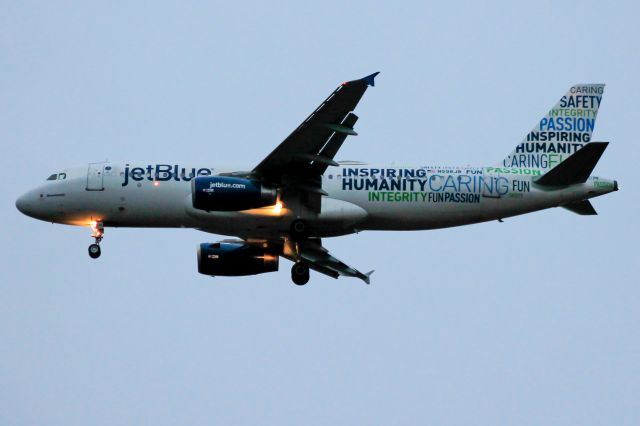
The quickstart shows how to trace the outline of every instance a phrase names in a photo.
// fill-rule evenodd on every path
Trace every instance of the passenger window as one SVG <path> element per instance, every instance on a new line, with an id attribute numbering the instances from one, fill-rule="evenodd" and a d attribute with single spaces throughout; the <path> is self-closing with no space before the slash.
<path id="1" fill-rule="evenodd" d="M 58 180 L 62 180 L 66 179 L 66 173 L 59 173 L 58 176 Z"/>
<path id="2" fill-rule="evenodd" d="M 57 174 L 53 174 L 47 178 L 47 181 L 56 180 L 57 180 L 57 176 L 58 176 Z"/>

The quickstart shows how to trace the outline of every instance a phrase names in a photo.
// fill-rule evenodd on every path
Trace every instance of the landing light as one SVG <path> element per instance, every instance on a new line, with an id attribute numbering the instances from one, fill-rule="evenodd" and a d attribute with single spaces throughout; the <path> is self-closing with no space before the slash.
<path id="1" fill-rule="evenodd" d="M 103 228 L 102 224 L 97 221 L 93 220 L 89 222 L 89 225 L 92 231 L 92 236 L 95 237 L 101 237 L 103 234 Z"/>
<path id="2" fill-rule="evenodd" d="M 281 211 L 283 206 L 282 202 L 278 201 L 274 206 L 273 209 L 275 213 L 279 214 Z"/>
<path id="3" fill-rule="evenodd" d="M 155 181 L 154 180 L 153 185 L 157 187 L 157 185 L 158 187 L 160 183 L 159 182 L 159 181 Z"/>

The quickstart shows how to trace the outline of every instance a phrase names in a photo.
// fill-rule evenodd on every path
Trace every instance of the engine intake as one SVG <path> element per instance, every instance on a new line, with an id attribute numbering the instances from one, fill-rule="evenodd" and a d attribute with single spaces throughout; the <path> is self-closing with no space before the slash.
<path id="1" fill-rule="evenodd" d="M 268 253 L 261 248 L 242 243 L 202 243 L 198 250 L 198 272 L 205 275 L 218 276 L 241 276 L 258 274 L 278 271 L 279 263 L 279 256 L 274 254 Z"/>
<path id="2" fill-rule="evenodd" d="M 244 178 L 221 176 L 203 176 L 192 179 L 192 203 L 194 208 L 209 211 L 238 211 L 263 207 L 275 204 L 277 200 L 277 190 L 264 186 L 261 182 Z"/>

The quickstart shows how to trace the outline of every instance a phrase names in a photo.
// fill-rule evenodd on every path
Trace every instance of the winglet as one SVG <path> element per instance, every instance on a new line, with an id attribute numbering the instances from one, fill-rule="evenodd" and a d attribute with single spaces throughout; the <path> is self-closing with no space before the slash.
<path id="1" fill-rule="evenodd" d="M 375 87 L 375 80 L 374 82 L 375 77 L 381 72 L 376 72 L 372 74 L 361 79 L 364 82 L 368 85 L 373 87 L 374 85 Z"/>
<path id="2" fill-rule="evenodd" d="M 370 277 L 374 272 L 374 270 L 372 270 L 364 274 L 358 272 L 358 278 L 362 279 L 366 284 L 370 284 Z"/>

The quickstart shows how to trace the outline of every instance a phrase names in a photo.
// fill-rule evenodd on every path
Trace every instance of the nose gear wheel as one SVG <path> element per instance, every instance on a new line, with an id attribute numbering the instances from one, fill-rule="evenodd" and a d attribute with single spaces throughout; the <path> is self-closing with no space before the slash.
<path id="1" fill-rule="evenodd" d="M 92 232 L 91 238 L 92 237 L 95 239 L 95 243 L 91 244 L 88 248 L 88 252 L 90 257 L 96 260 L 101 254 L 100 242 L 102 241 L 104 234 L 104 226 L 102 222 L 98 222 L 92 221 L 90 225 Z"/>

